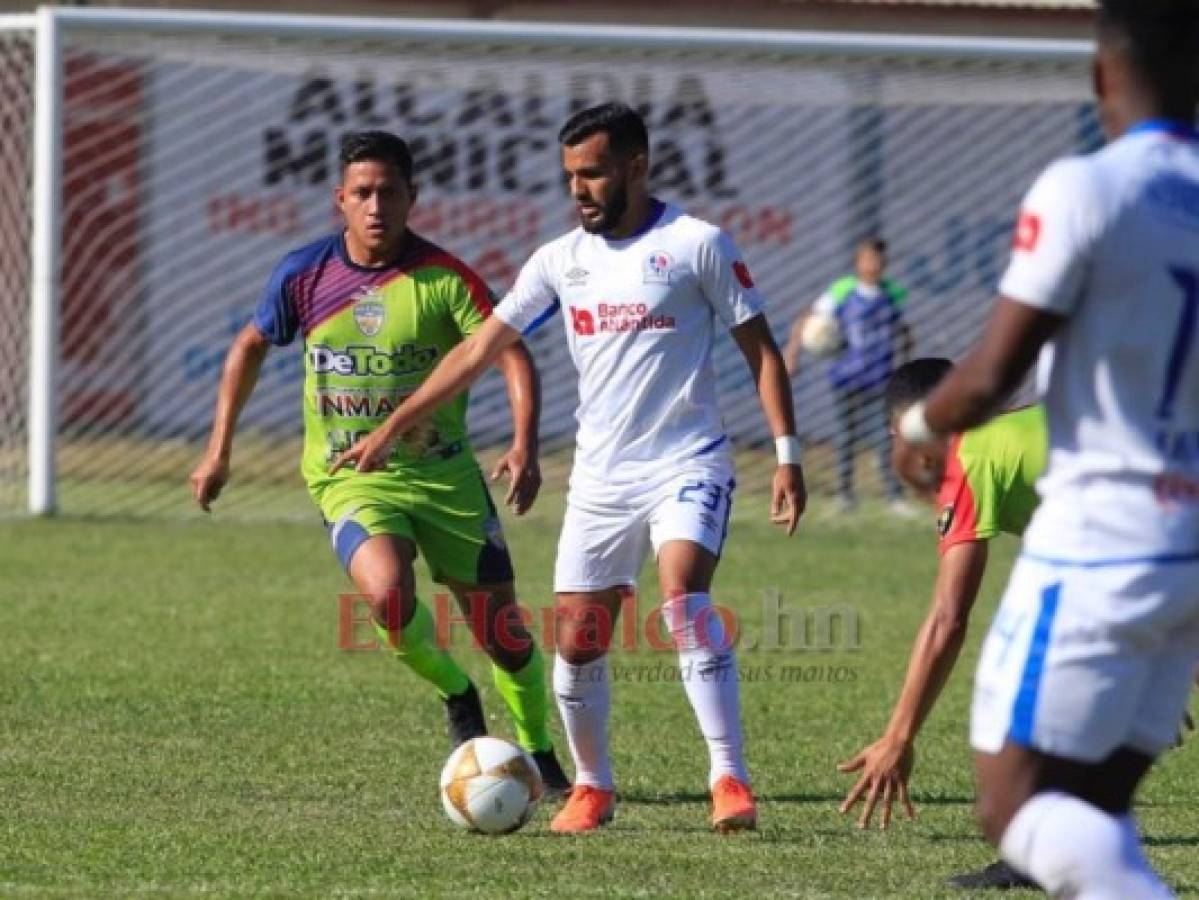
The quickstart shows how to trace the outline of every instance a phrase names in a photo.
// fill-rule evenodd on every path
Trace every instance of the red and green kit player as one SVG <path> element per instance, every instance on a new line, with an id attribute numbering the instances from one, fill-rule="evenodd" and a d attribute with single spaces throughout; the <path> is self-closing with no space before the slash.
<path id="1" fill-rule="evenodd" d="M 467 438 L 465 394 L 444 404 L 402 437 L 381 469 L 363 474 L 347 468 L 331 474 L 330 461 L 375 427 L 432 372 L 437 362 L 489 318 L 492 306 L 488 287 L 463 262 L 408 229 L 408 216 L 416 198 L 410 151 L 402 139 L 384 131 L 352 133 L 341 144 L 340 181 L 333 192 L 345 229 L 287 255 L 273 272 L 252 320 L 236 337 L 225 363 L 208 451 L 191 476 L 194 498 L 206 511 L 227 481 L 235 427 L 269 347 L 302 338 L 305 352 L 303 478 L 327 525 L 334 550 L 360 593 L 369 599 L 376 628 L 402 661 L 434 687 L 444 701 L 453 745 L 487 732 L 478 693 L 466 674 L 435 640 L 431 614 L 415 595 L 413 562 L 422 553 L 435 581 L 447 586 L 468 614 L 473 604 L 486 603 L 485 615 L 466 615 L 492 660 L 495 685 L 511 714 L 519 743 L 534 754 L 550 792 L 562 794 L 570 787 L 555 757 L 547 729 L 547 698 L 543 657 L 515 615 L 514 573 L 497 514 Z M 506 472 L 511 480 L 507 501 L 519 515 L 533 503 L 541 483 L 537 460 L 537 375 L 526 349 L 518 342 L 498 358 L 514 413 L 514 444 L 497 464 L 492 479 Z"/>
<path id="2" fill-rule="evenodd" d="M 858 824 L 867 827 L 876 807 L 881 805 L 881 826 L 888 827 L 894 802 L 900 803 L 910 818 L 915 814 L 906 787 L 914 765 L 914 740 L 953 669 L 964 642 L 968 620 L 987 565 L 990 540 L 1002 533 L 1021 536 L 1039 502 L 1035 484 L 1046 464 L 1047 432 L 1043 407 L 1031 406 L 1003 414 L 981 427 L 920 448 L 912 446 L 895 432 L 895 424 L 909 407 L 923 399 L 953 367 L 948 360 L 923 357 L 898 368 L 887 385 L 885 403 L 894 438 L 891 460 L 899 477 L 919 495 L 937 505 L 940 561 L 930 609 L 915 641 L 903 686 L 883 735 L 838 768 L 859 775 L 841 808 L 846 813 L 860 800 L 864 803 Z M 1009 888 L 1035 885 L 1000 861 L 980 871 L 957 876 L 949 883 L 962 888 Z"/>

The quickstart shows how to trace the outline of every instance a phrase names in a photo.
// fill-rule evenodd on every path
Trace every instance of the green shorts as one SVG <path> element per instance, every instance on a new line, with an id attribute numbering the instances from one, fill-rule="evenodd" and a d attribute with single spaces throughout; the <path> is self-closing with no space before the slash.
<path id="1" fill-rule="evenodd" d="M 447 579 L 474 585 L 494 585 L 512 581 L 514 573 L 497 512 L 478 466 L 471 465 L 450 473 L 438 472 L 435 478 L 424 478 L 407 473 L 402 476 L 352 476 L 323 487 L 317 499 L 334 549 L 347 572 L 354 553 L 369 537 L 384 534 L 411 539 L 428 563 L 434 581 L 443 582 Z"/>

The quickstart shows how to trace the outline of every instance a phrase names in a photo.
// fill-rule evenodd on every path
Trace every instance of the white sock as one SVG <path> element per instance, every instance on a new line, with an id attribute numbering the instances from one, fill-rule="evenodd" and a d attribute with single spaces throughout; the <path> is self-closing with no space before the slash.
<path id="1" fill-rule="evenodd" d="M 1141 849 L 1132 816 L 1117 818 L 1078 798 L 1060 792 L 1046 792 L 1035 795 L 1019 809 L 1003 835 L 1000 850 L 1006 861 L 1038 882 L 1049 894 L 1067 896 L 1081 900 L 1163 900 L 1174 896 L 1151 868 Z"/>
<path id="2" fill-rule="evenodd" d="M 571 665 L 556 653 L 553 671 L 553 688 L 575 766 L 575 783 L 612 791 L 614 785 L 608 749 L 608 724 L 610 709 L 610 686 L 606 655 L 584 665 Z"/>
<path id="3" fill-rule="evenodd" d="M 743 756 L 743 740 L 740 716 L 738 671 L 735 653 L 727 641 L 722 621 L 707 593 L 692 593 L 666 601 L 663 606 L 663 615 L 678 649 L 683 684 L 708 747 L 710 758 L 709 787 L 713 786 L 719 778 L 729 775 L 748 785 L 749 779 Z"/>

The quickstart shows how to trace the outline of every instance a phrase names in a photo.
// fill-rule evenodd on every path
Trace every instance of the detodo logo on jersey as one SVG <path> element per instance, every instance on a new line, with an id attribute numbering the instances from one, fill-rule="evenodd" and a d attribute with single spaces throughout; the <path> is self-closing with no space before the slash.
<path id="1" fill-rule="evenodd" d="M 361 376 L 398 376 L 428 369 L 437 358 L 437 348 L 432 346 L 421 347 L 408 342 L 393 351 L 385 351 L 372 346 L 350 346 L 341 350 L 324 345 L 314 345 L 309 350 L 309 359 L 313 373 Z"/>

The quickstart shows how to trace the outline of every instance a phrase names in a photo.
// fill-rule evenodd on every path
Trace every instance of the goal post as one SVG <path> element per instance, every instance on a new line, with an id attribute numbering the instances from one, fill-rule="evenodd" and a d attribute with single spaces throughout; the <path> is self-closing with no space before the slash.
<path id="1" fill-rule="evenodd" d="M 29 360 L 29 512 L 41 516 L 56 510 L 56 438 L 58 405 L 55 392 L 58 353 L 59 273 L 62 196 L 62 72 L 59 16 L 53 8 L 43 7 L 36 14 L 32 188 Z"/>
<path id="2" fill-rule="evenodd" d="M 501 295 L 533 248 L 571 227 L 569 202 L 560 187 L 555 132 L 570 111 L 614 98 L 640 108 L 650 125 L 654 193 L 732 232 L 765 296 L 777 340 L 833 279 L 850 271 L 855 241 L 875 233 L 889 242 L 889 275 L 907 286 L 917 353 L 957 356 L 978 332 L 1006 256 L 1018 200 L 1038 171 L 1055 157 L 1092 148 L 1099 139 L 1086 72 L 1088 42 L 239 14 L 44 7 L 32 16 L 0 16 L 0 117 L 9 127 L 0 143 L 0 253 L 0 514 L 190 517 L 185 476 L 204 445 L 224 350 L 250 315 L 271 268 L 286 252 L 337 227 L 330 196 L 340 135 L 364 127 L 393 129 L 412 143 L 421 191 L 412 226 L 473 265 Z M 290 348 L 271 352 L 239 434 L 224 515 L 271 519 L 312 515 L 298 476 L 300 355 Z M 753 489 L 768 484 L 771 444 L 748 377 L 732 341 L 720 338 L 715 355 L 726 425 L 741 458 L 742 483 Z M 823 494 L 836 486 L 833 446 L 843 425 L 825 363 L 804 359 L 793 387 L 812 489 Z M 567 461 L 573 436 L 574 376 L 557 321 L 529 338 L 544 384 L 543 444 L 551 460 Z M 498 447 L 510 432 L 505 390 L 493 372 L 472 391 L 470 423 L 477 448 Z M 860 479 L 871 482 L 868 446 L 878 435 L 863 434 Z"/>

